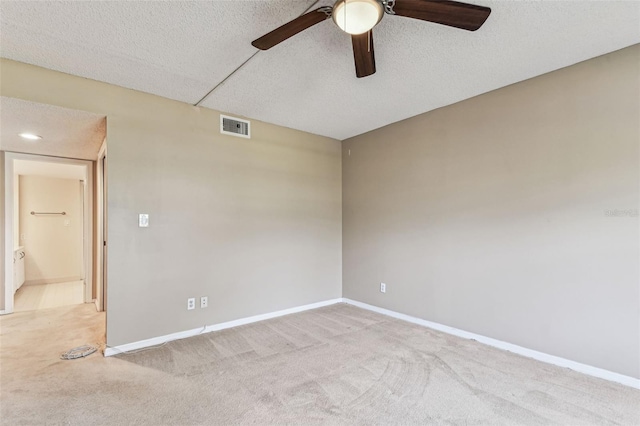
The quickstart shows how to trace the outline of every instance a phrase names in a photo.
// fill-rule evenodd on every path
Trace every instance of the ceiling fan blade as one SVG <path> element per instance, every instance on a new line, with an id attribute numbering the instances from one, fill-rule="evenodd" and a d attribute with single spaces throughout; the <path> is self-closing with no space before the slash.
<path id="1" fill-rule="evenodd" d="M 453 1 L 445 0 L 396 0 L 393 9 L 395 15 L 413 18 L 445 25 L 467 30 L 474 31 L 481 27 L 491 13 L 491 9 L 486 7 Z"/>
<path id="2" fill-rule="evenodd" d="M 356 74 L 358 78 L 366 77 L 375 73 L 376 71 L 374 49 L 372 29 L 369 32 L 358 35 L 352 35 L 352 41 L 355 65 L 356 69 Z"/>
<path id="3" fill-rule="evenodd" d="M 255 47 L 262 50 L 267 50 L 276 45 L 306 29 L 327 19 L 330 17 L 330 7 L 329 9 L 329 13 L 327 13 L 327 7 L 321 7 L 305 14 L 285 24 L 263 36 L 253 41 L 251 44 Z"/>

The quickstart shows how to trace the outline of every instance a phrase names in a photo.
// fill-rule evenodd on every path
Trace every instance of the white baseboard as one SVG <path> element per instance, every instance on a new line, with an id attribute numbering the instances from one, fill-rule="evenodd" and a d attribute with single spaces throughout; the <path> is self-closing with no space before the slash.
<path id="1" fill-rule="evenodd" d="M 640 389 L 640 379 L 635 378 L 606 370 L 563 358 L 551 355 L 502 341 L 426 320 L 356 301 L 346 298 L 341 299 L 345 303 L 405 321 L 423 326 L 467 339 L 475 340 L 481 343 L 527 357 L 558 366 L 567 368 L 591 376 L 622 384 L 636 389 Z"/>
<path id="2" fill-rule="evenodd" d="M 322 307 L 342 302 L 341 298 L 329 300 L 264 314 L 249 317 L 217 324 L 205 326 L 189 330 L 126 344 L 112 347 L 107 346 L 104 351 L 104 356 L 110 356 L 158 345 L 172 341 L 186 338 L 205 333 L 226 329 L 269 319 L 291 314 Z"/>
<path id="3" fill-rule="evenodd" d="M 226 329 L 269 319 L 344 302 L 351 305 L 419 325 L 467 339 L 474 340 L 484 344 L 554 365 L 570 369 L 584 374 L 625 385 L 640 390 L 640 379 L 635 378 L 537 351 L 495 339 L 415 317 L 345 298 L 338 298 L 329 300 L 231 321 L 197 328 L 113 347 L 105 347 L 104 356 L 110 356 L 158 345 L 172 341 L 186 338 L 205 333 Z"/>

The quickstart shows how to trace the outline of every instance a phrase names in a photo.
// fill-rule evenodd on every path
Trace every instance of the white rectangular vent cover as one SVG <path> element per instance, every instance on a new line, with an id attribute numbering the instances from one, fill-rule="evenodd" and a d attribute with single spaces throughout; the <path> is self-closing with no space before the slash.
<path id="1" fill-rule="evenodd" d="M 227 116 L 223 115 L 220 115 L 220 133 L 225 134 L 247 138 L 251 138 L 250 129 L 250 123 L 249 121 Z"/>

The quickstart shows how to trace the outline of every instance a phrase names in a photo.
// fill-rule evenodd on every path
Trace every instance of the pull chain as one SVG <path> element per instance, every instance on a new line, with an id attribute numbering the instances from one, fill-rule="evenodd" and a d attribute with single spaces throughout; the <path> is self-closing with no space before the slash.
<path id="1" fill-rule="evenodd" d="M 345 0 L 344 9 L 344 27 L 346 31 L 347 25 L 347 9 L 348 11 L 347 5 L 347 1 L 349 0 Z"/>

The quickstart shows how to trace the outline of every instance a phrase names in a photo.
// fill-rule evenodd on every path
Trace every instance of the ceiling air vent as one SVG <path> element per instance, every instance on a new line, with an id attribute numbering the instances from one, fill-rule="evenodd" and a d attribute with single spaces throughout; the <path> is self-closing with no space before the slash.
<path id="1" fill-rule="evenodd" d="M 247 138 L 250 138 L 250 123 L 249 121 L 227 116 L 220 115 L 220 133 L 225 134 Z"/>

